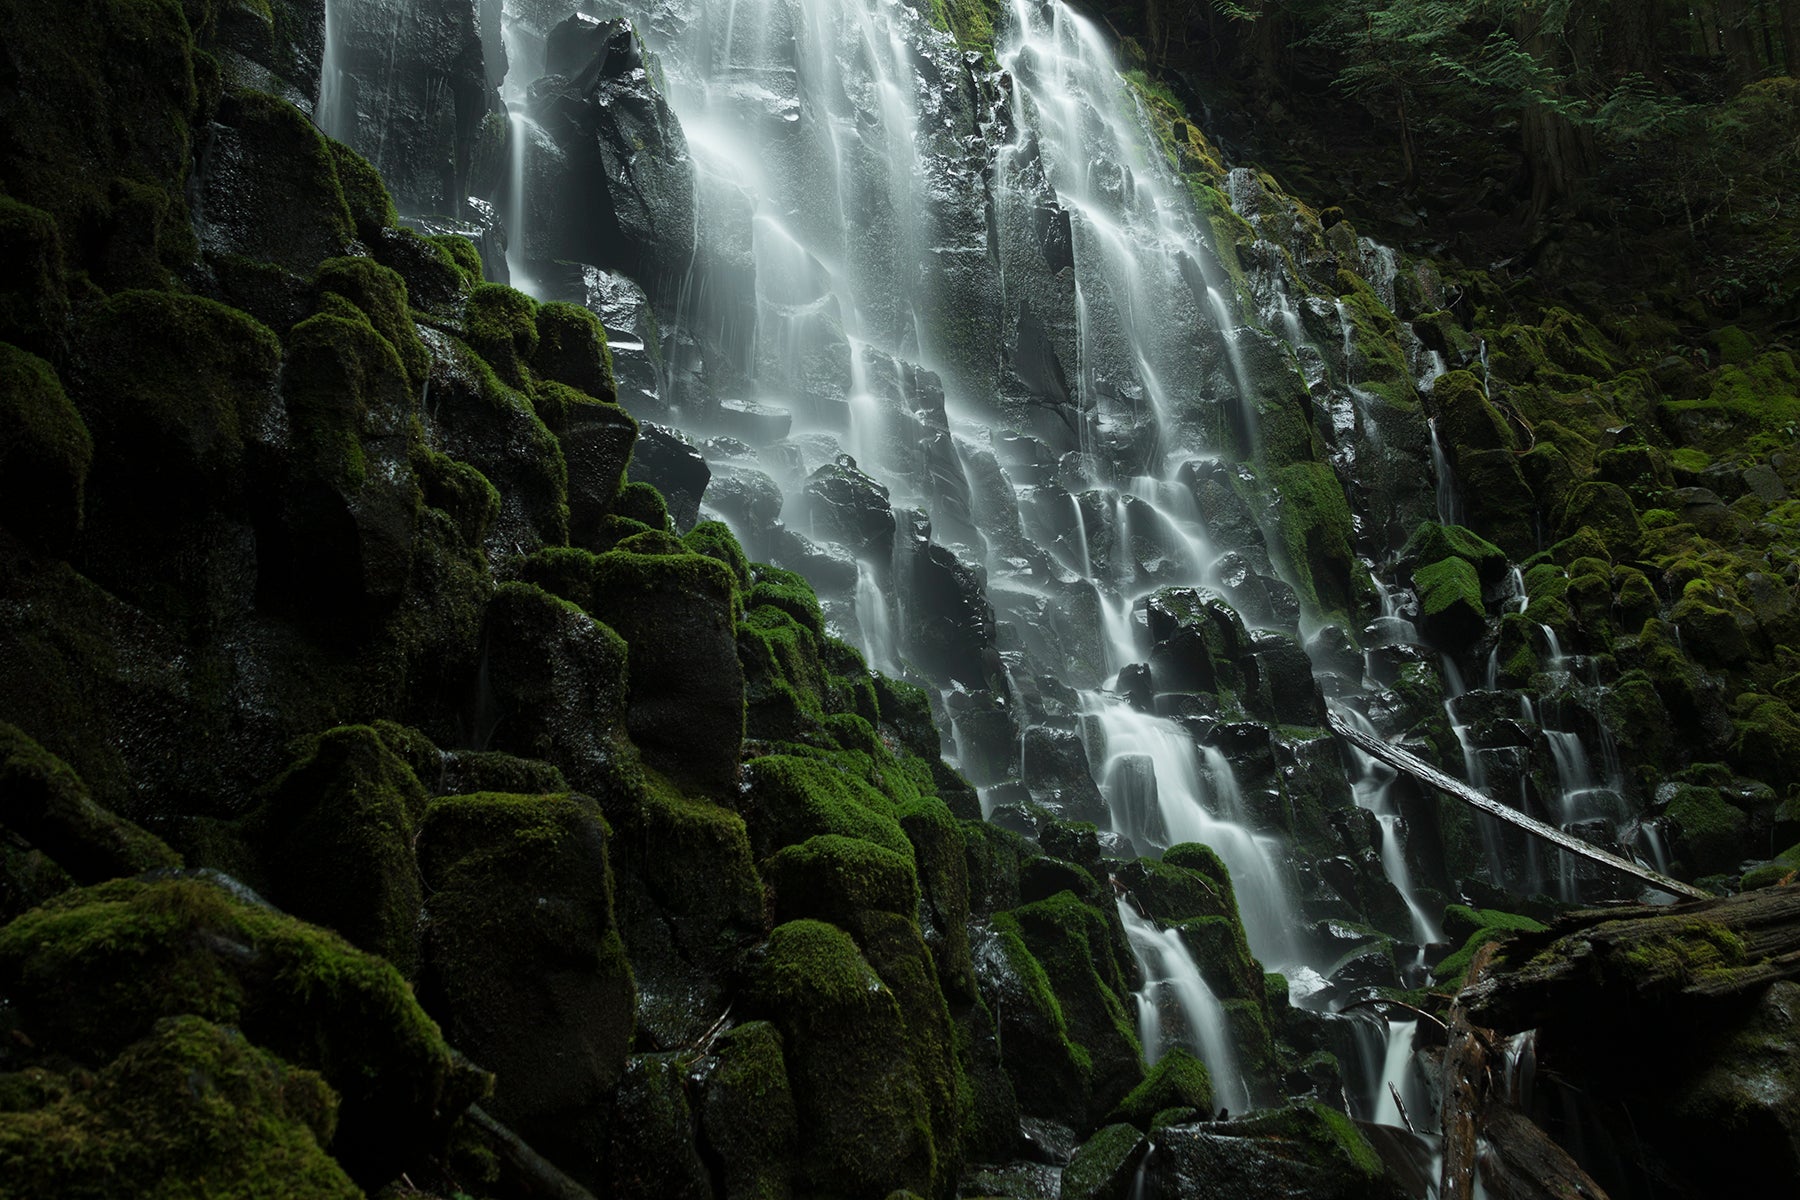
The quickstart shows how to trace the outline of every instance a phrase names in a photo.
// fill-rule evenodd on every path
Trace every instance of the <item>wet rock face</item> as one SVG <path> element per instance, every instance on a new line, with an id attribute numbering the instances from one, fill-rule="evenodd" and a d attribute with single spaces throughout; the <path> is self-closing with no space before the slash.
<path id="1" fill-rule="evenodd" d="M 674 286 L 690 264 L 695 248 L 693 169 L 682 128 L 650 78 L 641 44 L 628 21 L 600 22 L 578 14 L 552 30 L 545 46 L 550 74 L 531 85 L 530 111 L 563 156 L 558 178 L 547 180 L 553 198 L 543 244 L 550 248 L 546 258 L 565 258 L 623 271 L 658 296 Z"/>
<path id="2" fill-rule="evenodd" d="M 470 150 L 478 125 L 490 106 L 477 7 L 468 0 L 329 0 L 332 43 L 325 51 L 327 63 L 335 62 L 341 75 L 322 89 L 328 101 L 318 115 L 320 126 L 370 159 L 382 175 L 400 208 L 410 213 L 459 215 L 467 190 Z"/>

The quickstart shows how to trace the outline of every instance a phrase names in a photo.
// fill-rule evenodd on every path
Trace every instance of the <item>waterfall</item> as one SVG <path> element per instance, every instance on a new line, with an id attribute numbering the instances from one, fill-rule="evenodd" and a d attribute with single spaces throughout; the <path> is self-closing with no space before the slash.
<path id="1" fill-rule="evenodd" d="M 335 11 L 340 0 L 325 0 L 323 23 L 323 44 L 318 94 L 314 111 L 314 121 L 322 132 L 340 141 L 349 141 L 355 113 L 345 113 L 344 76 L 341 61 L 341 31 Z"/>
<path id="2" fill-rule="evenodd" d="M 1127 937 L 1145 980 L 1145 987 L 1138 993 L 1139 1027 L 1146 1063 L 1155 1063 L 1170 1045 L 1185 1043 L 1208 1068 L 1216 1103 L 1238 1114 L 1250 1109 L 1250 1093 L 1239 1064 L 1224 1007 L 1206 983 L 1190 951 L 1176 930 L 1160 930 L 1122 897 L 1116 906 Z M 1159 1007 L 1165 993 L 1172 995 L 1185 1026 L 1185 1038 L 1167 1034 Z"/>
<path id="3" fill-rule="evenodd" d="M 1415 939 L 1421 947 L 1445 941 L 1442 929 L 1417 898 L 1400 835 L 1401 823 L 1397 805 L 1391 794 L 1391 786 L 1398 777 L 1398 772 L 1352 746 L 1349 752 L 1359 768 L 1359 775 L 1353 782 L 1353 797 L 1358 806 L 1376 815 L 1381 831 L 1380 853 L 1385 873 L 1404 901 L 1411 917 Z M 1347 722 L 1372 735 L 1376 733 L 1375 728 L 1363 714 L 1344 704 L 1333 703 L 1333 711 Z"/>
<path id="4" fill-rule="evenodd" d="M 1448 458 L 1444 451 L 1440 439 L 1436 419 L 1432 418 L 1427 421 L 1429 431 L 1436 491 L 1437 520 L 1443 525 L 1460 525 L 1463 521 L 1462 507 Z"/>
<path id="5" fill-rule="evenodd" d="M 897 669 L 893 653 L 893 637 L 886 597 L 869 565 L 859 560 L 857 564 L 857 579 L 855 595 L 856 618 L 863 635 L 863 651 L 871 669 L 887 673 L 895 673 Z"/>

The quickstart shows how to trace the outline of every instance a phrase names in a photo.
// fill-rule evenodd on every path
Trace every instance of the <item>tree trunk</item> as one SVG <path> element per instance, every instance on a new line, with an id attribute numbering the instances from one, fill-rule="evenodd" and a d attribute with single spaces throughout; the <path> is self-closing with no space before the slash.
<path id="1" fill-rule="evenodd" d="M 1755 37 L 1747 0 L 1718 0 L 1720 32 L 1729 77 L 1734 87 L 1741 86 L 1762 73 L 1755 46 Z"/>
<path id="2" fill-rule="evenodd" d="M 1800 0 L 1780 0 L 1780 17 L 1784 58 L 1786 73 L 1792 77 L 1800 77 Z"/>
<path id="3" fill-rule="evenodd" d="M 1607 23 L 1607 64 L 1610 80 L 1615 84 L 1628 75 L 1638 74 L 1656 83 L 1662 83 L 1661 46 L 1666 33 L 1667 21 L 1666 11 L 1658 0 L 1610 0 L 1603 15 Z M 1799 6 L 1800 0 L 1786 0 Z"/>
<path id="4" fill-rule="evenodd" d="M 1695 4 L 1694 13 L 1701 41 L 1701 52 L 1708 57 L 1718 57 L 1724 53 L 1720 35 L 1720 15 L 1718 5 L 1703 2 Z"/>

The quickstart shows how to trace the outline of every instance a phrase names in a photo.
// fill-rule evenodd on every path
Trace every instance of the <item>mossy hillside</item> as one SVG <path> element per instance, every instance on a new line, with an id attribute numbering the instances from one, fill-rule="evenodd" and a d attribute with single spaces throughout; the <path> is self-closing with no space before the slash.
<path id="1" fill-rule="evenodd" d="M 0 342 L 0 512 L 4 513 L 7 527 L 27 541 L 52 553 L 66 553 L 84 523 L 86 483 L 94 452 L 93 440 L 79 410 L 71 403 L 49 363 L 24 349 Z"/>
<path id="2" fill-rule="evenodd" d="M 68 1078 L 44 1072 L 31 1077 L 38 1102 L 22 1112 L 0 1104 L 0 1166 L 9 1190 L 21 1195 L 94 1196 L 128 1194 L 147 1196 L 254 1195 L 272 1200 L 353 1199 L 364 1195 L 327 1151 L 336 1126 L 338 1097 L 316 1072 L 292 1066 L 233 1031 L 192 1015 L 165 1018 L 81 1085 Z"/>
<path id="3" fill-rule="evenodd" d="M 206 881 L 180 879 L 155 882 L 121 880 L 62 896 L 0 928 L 0 984 L 12 1000 L 21 1026 L 37 1045 L 97 1066 L 151 1032 L 157 1019 L 190 1014 L 240 1029 L 253 1043 L 324 1077 L 343 1100 L 332 1155 L 365 1187 L 391 1178 L 432 1150 L 458 1112 L 478 1093 L 479 1082 L 456 1065 L 435 1024 L 427 1018 L 394 968 L 328 932 L 239 900 Z"/>
<path id="4" fill-rule="evenodd" d="M 425 961 L 418 992 L 456 1046 L 496 1075 L 491 1110 L 542 1151 L 569 1162 L 604 1145 L 594 1119 L 623 1071 L 634 1033 L 637 1000 L 632 971 L 614 919 L 609 829 L 594 803 L 582 796 L 479 793 L 432 800 L 418 836 L 420 872 L 429 892 L 422 923 Z"/>

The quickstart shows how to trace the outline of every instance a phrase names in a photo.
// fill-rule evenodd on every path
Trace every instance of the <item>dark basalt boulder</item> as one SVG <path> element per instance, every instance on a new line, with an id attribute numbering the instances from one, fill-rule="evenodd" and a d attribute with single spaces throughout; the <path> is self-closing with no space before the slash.
<path id="1" fill-rule="evenodd" d="M 1160 1128 L 1143 1166 L 1146 1197 L 1196 1200 L 1235 1200 L 1241 1196 L 1270 1194 L 1304 1196 L 1312 1200 L 1398 1200 L 1406 1194 L 1388 1172 L 1373 1147 L 1347 1116 L 1314 1102 L 1235 1121 Z"/>
<path id="2" fill-rule="evenodd" d="M 631 480 L 651 484 L 662 494 L 678 532 L 691 528 L 698 519 L 701 501 L 711 479 L 711 470 L 699 449 L 679 431 L 654 422 L 644 421 L 640 427 L 629 471 Z"/>
<path id="3" fill-rule="evenodd" d="M 575 260 L 626 273 L 657 294 L 688 268 L 695 252 L 693 174 L 685 137 L 679 123 L 653 82 L 635 31 L 624 21 L 602 22 L 577 14 L 552 31 L 545 47 L 551 73 L 531 85 L 530 110 L 565 157 L 561 177 L 553 183 L 544 257 Z"/>
<path id="4" fill-rule="evenodd" d="M 829 539 L 845 546 L 853 556 L 883 569 L 892 561 L 895 542 L 895 518 L 890 504 L 888 490 L 860 470 L 849 455 L 839 455 L 836 461 L 821 467 L 807 480 L 803 490 L 805 516 L 813 537 Z"/>
<path id="5" fill-rule="evenodd" d="M 424 958 L 418 993 L 457 1047 L 496 1075 L 490 1111 L 541 1151 L 579 1173 L 607 1147 L 606 1102 L 625 1071 L 635 1023 L 636 997 L 631 968 L 613 918 L 607 827 L 593 801 L 577 794 L 535 796 L 487 793 L 434 799 L 417 835 L 420 875 L 430 894 L 421 923 Z"/>

